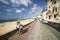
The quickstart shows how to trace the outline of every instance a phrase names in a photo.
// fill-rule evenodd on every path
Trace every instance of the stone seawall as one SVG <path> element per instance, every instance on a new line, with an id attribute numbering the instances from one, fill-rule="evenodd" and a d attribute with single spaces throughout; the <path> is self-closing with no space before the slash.
<path id="1" fill-rule="evenodd" d="M 14 30 L 16 30 L 16 22 L 18 21 L 13 21 L 15 22 L 12 22 L 0 23 L 0 36 L 1 36 L 10 32 Z M 32 22 L 33 21 L 35 20 L 33 19 L 29 19 L 25 20 L 21 20 L 21 24 L 26 25 Z"/>

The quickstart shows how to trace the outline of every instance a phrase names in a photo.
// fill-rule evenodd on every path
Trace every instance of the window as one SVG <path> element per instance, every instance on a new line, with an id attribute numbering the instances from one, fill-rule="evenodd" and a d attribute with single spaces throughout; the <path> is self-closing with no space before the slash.
<path id="1" fill-rule="evenodd" d="M 55 12 L 57 12 L 57 7 L 55 7 Z"/>
<path id="2" fill-rule="evenodd" d="M 54 8 L 53 6 L 53 11 L 52 11 L 54 14 Z"/>
<path id="3" fill-rule="evenodd" d="M 55 13 L 54 18 L 56 18 L 58 14 L 56 14 Z"/>
<path id="4" fill-rule="evenodd" d="M 51 0 L 51 1 L 52 1 L 53 0 Z"/>
<path id="5" fill-rule="evenodd" d="M 54 4 L 56 4 L 56 1 L 54 1 Z"/>
<path id="6" fill-rule="evenodd" d="M 51 19 L 51 16 L 49 16 L 49 19 Z"/>
<path id="7" fill-rule="evenodd" d="M 56 12 L 57 12 L 57 7 L 53 7 L 53 13 Z"/>
<path id="8" fill-rule="evenodd" d="M 57 15 L 54 15 L 54 17 L 55 19 Z"/>
<path id="9" fill-rule="evenodd" d="M 56 1 L 52 1 L 53 4 L 56 4 Z"/>
<path id="10" fill-rule="evenodd" d="M 50 9 L 50 6 L 49 7 Z"/>

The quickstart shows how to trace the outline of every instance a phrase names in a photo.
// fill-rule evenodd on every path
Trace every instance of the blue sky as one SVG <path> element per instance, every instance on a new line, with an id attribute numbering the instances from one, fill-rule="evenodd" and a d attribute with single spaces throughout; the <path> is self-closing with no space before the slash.
<path id="1" fill-rule="evenodd" d="M 18 18 L 32 18 L 38 14 L 40 14 L 44 7 L 45 8 L 46 7 L 46 3 L 45 0 L 0 0 L 0 20 L 3 19 Z"/>

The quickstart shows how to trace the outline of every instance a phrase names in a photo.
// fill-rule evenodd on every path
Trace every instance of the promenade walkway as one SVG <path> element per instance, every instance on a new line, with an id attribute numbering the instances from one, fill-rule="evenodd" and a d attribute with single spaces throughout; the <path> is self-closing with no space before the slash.
<path id="1" fill-rule="evenodd" d="M 34 29 L 33 29 L 31 34 L 28 39 L 28 40 L 60 40 L 60 39 L 58 39 L 59 37 L 58 36 L 60 32 L 58 32 L 53 28 L 47 25 L 42 23 L 38 20 L 37 19 L 37 23 L 35 25 Z M 56 32 L 57 32 L 57 33 L 56 34 Z"/>

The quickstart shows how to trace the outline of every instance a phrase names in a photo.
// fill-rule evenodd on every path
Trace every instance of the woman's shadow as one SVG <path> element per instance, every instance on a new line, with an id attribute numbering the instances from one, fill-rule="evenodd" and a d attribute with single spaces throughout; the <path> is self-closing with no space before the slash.
<path id="1" fill-rule="evenodd" d="M 24 29 L 22 34 L 26 33 L 27 31 L 28 33 L 28 28 L 27 28 L 25 29 Z"/>

